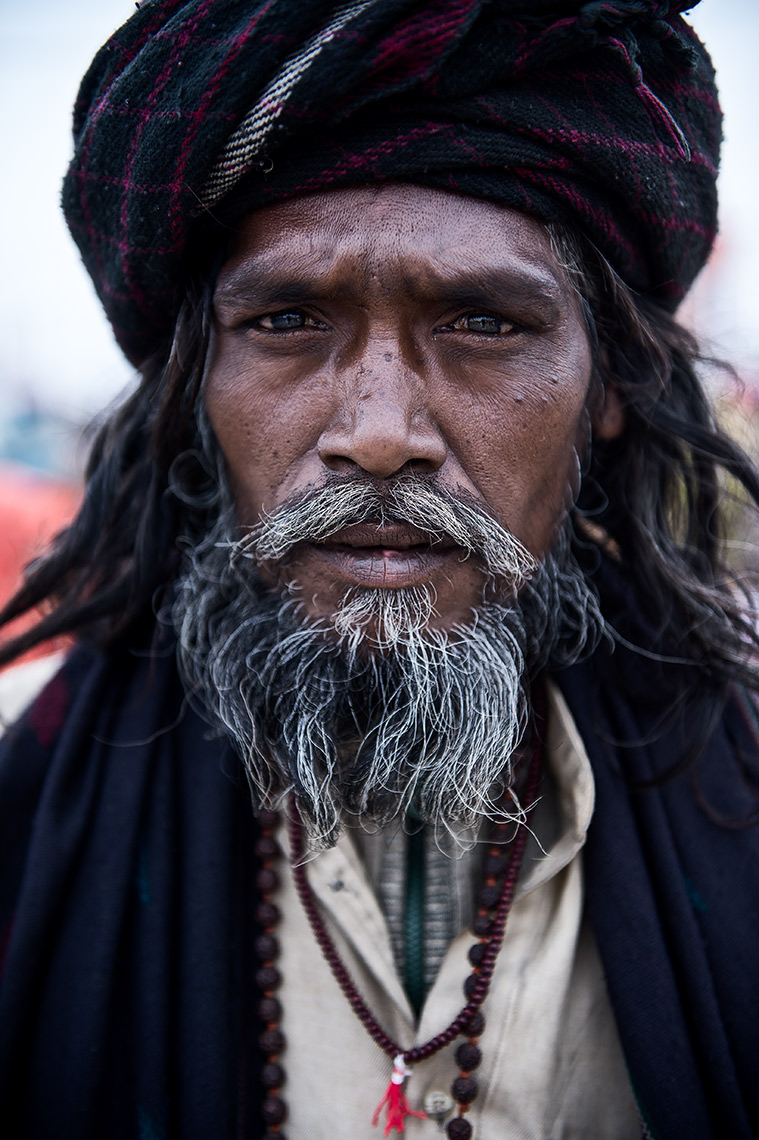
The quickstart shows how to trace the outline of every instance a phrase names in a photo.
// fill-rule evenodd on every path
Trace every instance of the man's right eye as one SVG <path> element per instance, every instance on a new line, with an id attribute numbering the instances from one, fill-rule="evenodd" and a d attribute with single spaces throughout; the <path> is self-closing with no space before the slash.
<path id="1" fill-rule="evenodd" d="M 268 314 L 257 319 L 255 323 L 256 327 L 273 332 L 285 332 L 310 327 L 318 327 L 318 323 L 299 310 L 284 310 L 279 312 Z"/>

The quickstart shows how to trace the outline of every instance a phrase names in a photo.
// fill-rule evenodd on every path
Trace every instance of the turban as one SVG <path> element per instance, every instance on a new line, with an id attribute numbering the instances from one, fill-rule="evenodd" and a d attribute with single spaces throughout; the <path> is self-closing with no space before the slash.
<path id="1" fill-rule="evenodd" d="M 228 228 L 250 210 L 287 197 L 379 181 L 405 181 L 483 198 L 543 220 L 576 226 L 605 255 L 626 283 L 672 310 L 707 258 L 716 232 L 716 180 L 721 124 L 713 70 L 703 47 L 679 14 L 687 0 L 352 0 L 147 0 L 98 53 L 82 83 L 74 114 L 75 154 L 63 185 L 66 218 L 123 350 L 137 364 L 168 343 L 198 235 L 213 224 Z"/>

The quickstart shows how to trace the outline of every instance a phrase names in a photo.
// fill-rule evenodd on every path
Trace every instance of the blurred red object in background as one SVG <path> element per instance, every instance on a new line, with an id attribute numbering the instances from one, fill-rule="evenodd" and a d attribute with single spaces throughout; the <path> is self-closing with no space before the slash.
<path id="1" fill-rule="evenodd" d="M 20 464 L 0 462 L 0 607 L 4 606 L 21 583 L 24 566 L 45 550 L 51 540 L 74 516 L 81 500 L 82 488 L 75 483 L 52 477 Z M 19 618 L 1 632 L 5 642 L 33 624 L 35 614 Z M 24 655 L 23 660 L 44 656 L 63 646 L 59 638 L 56 642 L 48 642 Z"/>

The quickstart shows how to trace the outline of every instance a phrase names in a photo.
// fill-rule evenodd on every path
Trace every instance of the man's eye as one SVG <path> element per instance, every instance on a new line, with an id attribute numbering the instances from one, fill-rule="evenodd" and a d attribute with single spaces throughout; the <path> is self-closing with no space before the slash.
<path id="1" fill-rule="evenodd" d="M 452 327 L 458 331 L 463 331 L 477 334 L 494 336 L 507 334 L 515 331 L 516 326 L 510 321 L 488 314 L 471 313 L 460 317 L 452 323 Z"/>
<path id="2" fill-rule="evenodd" d="M 276 313 L 267 314 L 256 321 L 256 326 L 267 331 L 282 332 L 300 329 L 307 327 L 318 327 L 318 323 L 299 310 L 284 310 Z"/>

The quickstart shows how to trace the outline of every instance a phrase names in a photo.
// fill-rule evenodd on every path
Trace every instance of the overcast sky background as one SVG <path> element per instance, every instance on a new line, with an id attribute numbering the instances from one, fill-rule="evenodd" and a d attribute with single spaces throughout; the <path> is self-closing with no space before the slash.
<path id="1" fill-rule="evenodd" d="M 31 393 L 72 421 L 82 421 L 110 401 L 132 372 L 117 349 L 59 211 L 60 182 L 71 153 L 70 115 L 79 82 L 95 51 L 135 7 L 130 0 L 0 0 L 0 145 L 4 174 L 0 182 L 0 208 L 4 224 L 0 244 L 0 395 L 4 408 L 23 403 Z M 710 50 L 718 73 L 725 112 L 726 139 L 721 184 L 721 249 L 697 289 L 688 314 L 717 353 L 736 359 L 748 378 L 759 373 L 759 174 L 757 118 L 756 45 L 759 40 L 759 3 L 755 0 L 705 0 L 689 17 Z"/>

